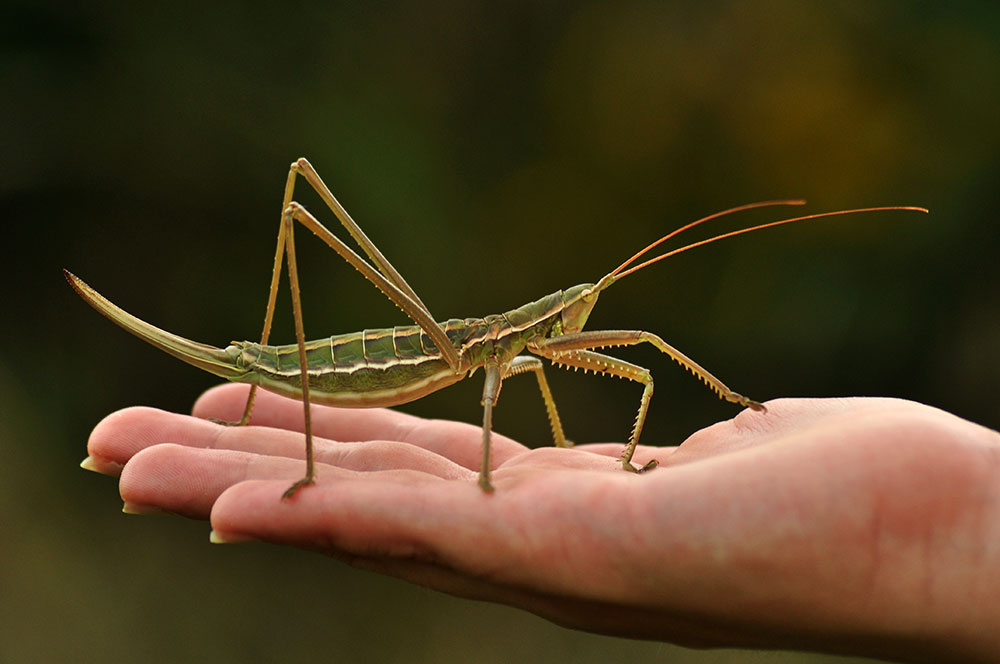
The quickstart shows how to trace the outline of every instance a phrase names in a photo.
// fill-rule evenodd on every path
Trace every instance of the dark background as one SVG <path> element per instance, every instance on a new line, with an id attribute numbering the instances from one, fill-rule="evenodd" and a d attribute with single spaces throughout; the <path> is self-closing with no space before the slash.
<path id="1" fill-rule="evenodd" d="M 122 517 L 114 481 L 78 470 L 90 427 L 110 411 L 140 403 L 183 412 L 215 380 L 133 339 L 96 315 L 67 288 L 59 268 L 70 268 L 125 309 L 172 331 L 215 345 L 259 335 L 287 164 L 307 155 L 352 214 L 439 318 L 477 316 L 511 308 L 555 290 L 599 278 L 640 247 L 682 223 L 731 206 L 767 198 L 805 197 L 809 212 L 874 205 L 923 205 L 932 214 L 892 213 L 839 218 L 767 231 L 693 251 L 624 280 L 603 295 L 589 327 L 647 329 L 663 336 L 740 391 L 761 400 L 785 396 L 886 395 L 920 400 L 997 429 L 1000 424 L 1000 285 L 997 181 L 1000 174 L 1000 9 L 993 3 L 818 2 L 712 3 L 461 2 L 128 4 L 93 2 L 73 10 L 56 3 L 4 3 L 0 9 L 0 218 L 3 224 L 3 301 L 0 346 L 0 576 L 0 661 L 291 661 L 597 661 L 800 662 L 800 655 L 694 651 L 571 632 L 512 609 L 458 600 L 350 568 L 317 555 L 261 545 L 210 547 L 207 524 L 174 518 Z M 325 247 L 302 234 L 300 253 L 308 337 L 408 322 L 391 304 Z M 658 384 L 643 442 L 677 444 L 693 431 L 737 412 L 654 351 L 643 347 L 618 353 L 653 370 Z M 571 439 L 622 440 L 631 425 L 641 388 L 615 379 L 548 372 Z M 548 444 L 548 428 L 533 380 L 507 383 L 495 428 L 533 444 Z M 478 377 L 404 408 L 407 412 L 477 422 L 481 416 Z M 721 220 L 690 239 L 786 215 L 778 208 Z M 283 290 L 274 340 L 293 340 L 290 308 Z M 333 218 L 303 186 L 300 199 L 333 227 Z"/>

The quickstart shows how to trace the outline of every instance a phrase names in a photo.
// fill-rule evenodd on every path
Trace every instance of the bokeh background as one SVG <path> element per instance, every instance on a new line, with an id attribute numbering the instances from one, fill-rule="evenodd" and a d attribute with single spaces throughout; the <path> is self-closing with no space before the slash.
<path id="1" fill-rule="evenodd" d="M 67 266 L 129 311 L 168 329 L 214 345 L 259 335 L 287 165 L 300 155 L 311 159 L 339 198 L 441 319 L 500 312 L 560 288 L 597 279 L 646 243 L 684 222 L 733 205 L 770 198 L 805 197 L 811 211 L 889 204 L 924 205 L 933 212 L 874 214 L 785 227 L 693 251 L 624 280 L 603 296 L 591 325 L 653 330 L 752 397 L 886 395 L 917 399 L 997 429 L 1000 386 L 1000 190 L 1000 7 L 994 3 L 820 2 L 660 2 L 84 3 L 4 2 L 0 11 L 0 207 L 3 295 L 0 347 L 0 661 L 26 661 L 517 661 L 834 662 L 840 658 L 785 653 L 701 652 L 572 632 L 512 609 L 460 600 L 356 570 L 317 555 L 262 545 L 210 547 L 207 524 L 172 518 L 122 516 L 114 481 L 78 470 L 89 429 L 107 412 L 138 403 L 184 412 L 213 379 L 125 335 L 76 299 L 59 272 Z M 407 322 L 382 296 L 318 242 L 300 243 L 307 331 L 312 337 Z M 694 430 L 736 413 L 655 351 L 638 348 L 620 354 L 653 369 L 658 386 L 643 441 L 675 445 Z M 621 381 L 550 371 L 570 438 L 620 441 L 629 429 L 641 388 Z M 531 443 L 547 444 L 547 424 L 534 384 L 509 382 L 496 417 L 496 429 Z M 478 379 L 405 407 L 408 412 L 476 422 L 481 416 Z M 720 221 L 692 239 L 785 214 L 771 209 Z M 274 339 L 293 340 L 290 308 L 283 292 Z M 332 217 L 300 186 L 301 199 L 332 224 Z"/>

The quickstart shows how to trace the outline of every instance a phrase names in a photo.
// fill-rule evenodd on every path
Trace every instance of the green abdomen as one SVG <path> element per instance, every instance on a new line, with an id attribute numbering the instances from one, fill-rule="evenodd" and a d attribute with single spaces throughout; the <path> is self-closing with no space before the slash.
<path id="1" fill-rule="evenodd" d="M 305 343 L 311 402 L 350 407 L 380 407 L 406 403 L 454 383 L 464 377 L 466 370 L 454 371 L 442 357 L 434 343 L 418 326 L 398 326 L 394 328 L 368 330 L 311 341 Z M 242 341 L 240 364 L 249 370 L 244 382 L 256 383 L 269 391 L 297 398 L 301 398 L 301 373 L 297 345 L 267 346 Z M 481 319 L 452 319 L 441 325 L 447 336 L 458 349 L 483 336 L 489 326 Z"/>

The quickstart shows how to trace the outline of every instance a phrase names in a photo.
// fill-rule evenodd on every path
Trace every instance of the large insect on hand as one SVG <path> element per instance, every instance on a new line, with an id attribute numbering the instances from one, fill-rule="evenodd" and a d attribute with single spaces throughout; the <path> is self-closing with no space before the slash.
<path id="1" fill-rule="evenodd" d="M 84 300 L 112 321 L 161 350 L 227 380 L 252 384 L 243 414 L 236 426 L 249 423 L 257 388 L 302 399 L 304 412 L 306 475 L 287 489 L 282 498 L 290 498 L 301 488 L 315 481 L 310 408 L 311 402 L 343 407 L 386 407 L 410 402 L 455 383 L 483 367 L 483 450 L 479 484 L 486 493 L 492 491 L 490 449 L 492 415 L 504 378 L 533 371 L 540 387 L 557 447 L 568 446 L 539 356 L 560 366 L 579 368 L 641 382 L 644 387 L 635 423 L 620 459 L 625 470 L 642 473 L 656 466 L 655 460 L 638 469 L 630 462 L 647 416 L 654 383 L 648 369 L 595 351 L 601 348 L 649 343 L 692 372 L 725 400 L 757 410 L 765 410 L 761 404 L 735 392 L 696 363 L 653 333 L 631 330 L 582 331 L 601 292 L 620 279 L 662 259 L 717 240 L 773 226 L 836 215 L 887 210 L 928 211 L 917 207 L 880 207 L 822 213 L 776 221 L 715 236 L 634 264 L 643 254 L 683 231 L 729 213 L 767 206 L 805 204 L 800 200 L 765 201 L 737 207 L 699 219 L 660 238 L 593 284 L 583 284 L 556 292 L 502 314 L 437 322 L 424 303 L 342 207 L 307 160 L 301 158 L 291 165 L 285 188 L 280 225 L 261 342 L 234 342 L 224 349 L 193 342 L 150 325 L 120 309 L 68 271 L 63 270 L 69 283 Z M 367 330 L 310 341 L 305 341 L 294 242 L 294 227 L 297 222 L 309 229 L 360 272 L 404 312 L 416 325 Z M 300 174 L 314 188 L 372 262 L 363 259 L 293 199 L 295 182 Z M 297 343 L 280 346 L 267 345 L 282 268 L 286 255 Z"/>

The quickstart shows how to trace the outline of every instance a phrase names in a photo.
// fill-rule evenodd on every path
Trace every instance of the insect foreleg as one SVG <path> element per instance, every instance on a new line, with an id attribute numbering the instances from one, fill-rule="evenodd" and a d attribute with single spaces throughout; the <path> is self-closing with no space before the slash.
<path id="1" fill-rule="evenodd" d="M 704 382 L 723 399 L 756 410 L 766 410 L 764 406 L 730 389 L 721 381 L 691 359 L 656 335 L 645 331 L 625 330 L 604 330 L 576 332 L 538 341 L 539 348 L 550 353 L 560 353 L 567 350 L 600 348 L 635 345 L 642 343 L 650 343 Z M 534 352 L 534 348 L 528 348 Z"/>
<path id="2" fill-rule="evenodd" d="M 576 332 L 541 340 L 527 346 L 530 351 L 551 358 L 554 362 L 624 377 L 644 383 L 645 387 L 633 431 L 622 457 L 623 466 L 628 470 L 636 470 L 630 461 L 644 423 L 653 389 L 651 376 L 647 370 L 615 358 L 592 352 L 587 349 L 650 343 L 703 381 L 723 399 L 756 410 L 765 410 L 764 406 L 732 390 L 701 366 L 654 334 L 642 331 L 616 330 Z M 648 465 L 640 470 L 647 470 L 653 466 Z"/>
<path id="3" fill-rule="evenodd" d="M 504 373 L 503 379 L 530 371 L 535 373 L 547 412 L 554 439 L 554 444 L 558 447 L 569 447 L 573 445 L 566 440 L 561 421 L 550 389 L 544 374 L 544 365 L 538 358 L 525 355 L 514 358 Z"/>

